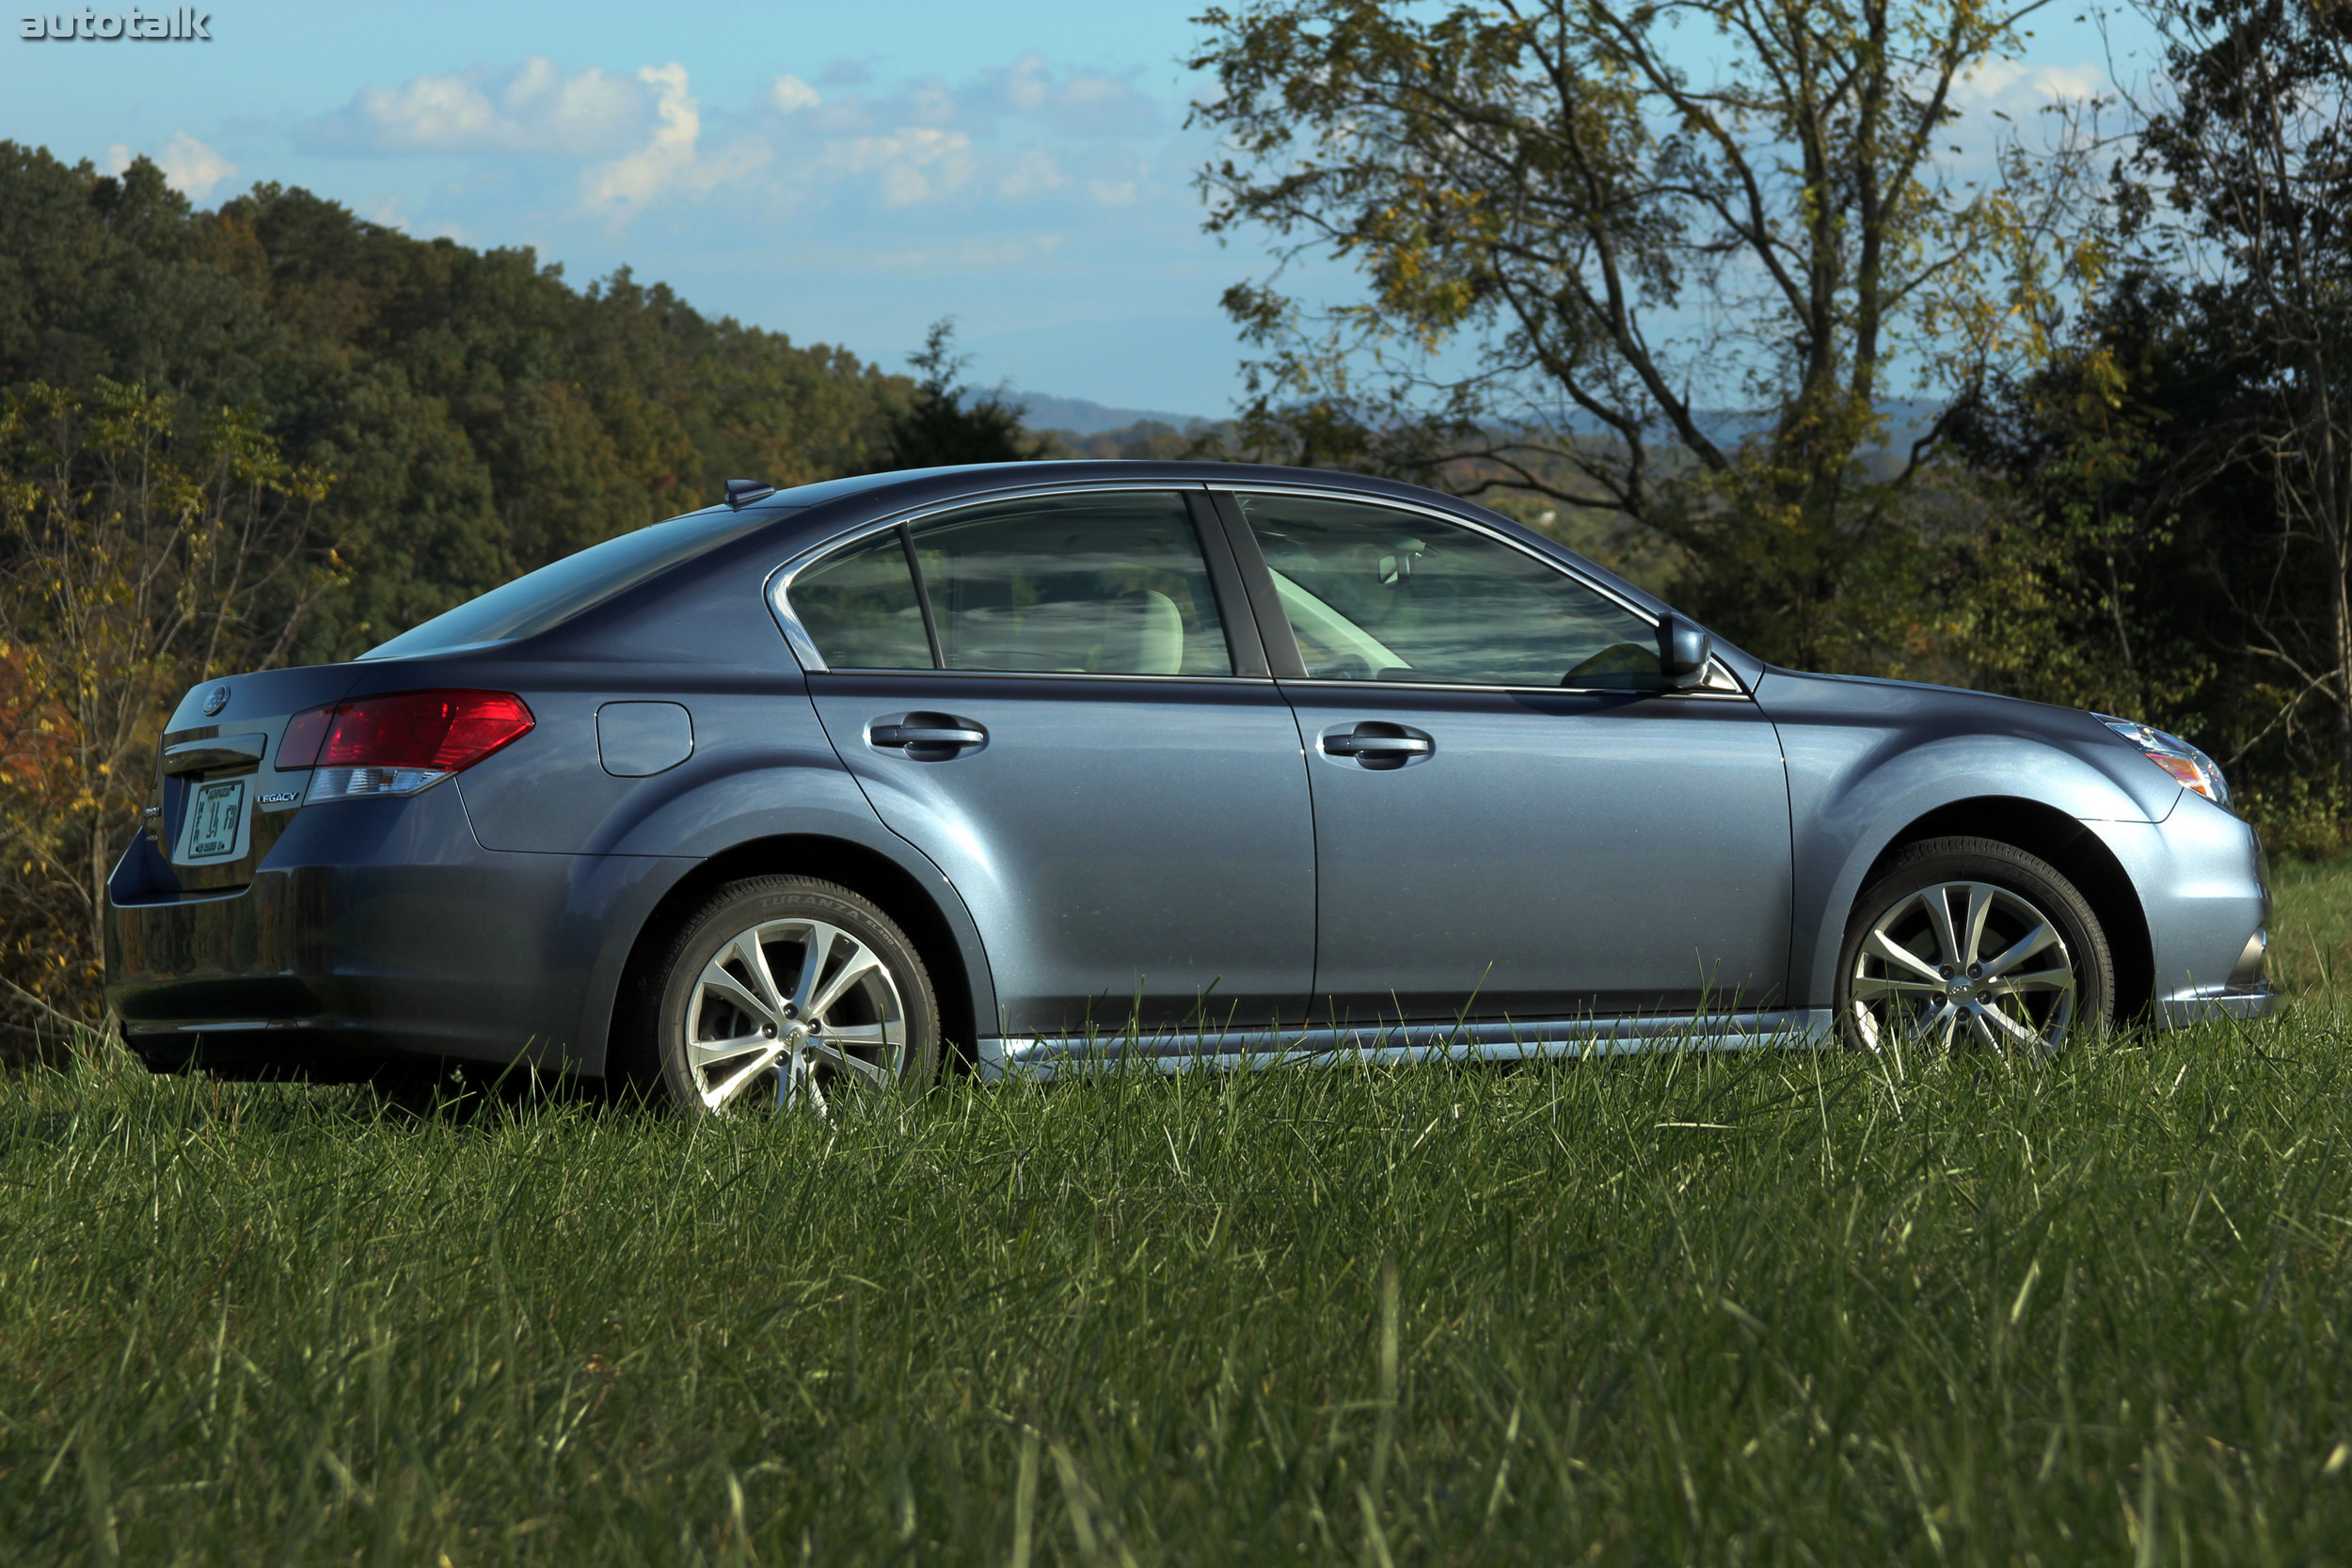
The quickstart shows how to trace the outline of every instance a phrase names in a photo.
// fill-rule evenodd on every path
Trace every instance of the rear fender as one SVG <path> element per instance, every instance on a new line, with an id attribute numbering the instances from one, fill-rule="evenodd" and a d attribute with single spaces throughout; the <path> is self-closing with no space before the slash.
<path id="1" fill-rule="evenodd" d="M 691 896 L 699 891 L 687 885 L 713 863 L 743 859 L 741 851 L 779 839 L 850 846 L 891 863 L 929 903 L 956 951 L 975 1019 L 994 1019 L 997 1000 L 981 935 L 962 899 L 935 864 L 881 823 L 864 795 L 828 747 L 821 759 L 803 753 L 787 760 L 739 752 L 691 780 L 639 792 L 629 800 L 628 820 L 599 854 L 643 865 L 638 857 L 666 856 L 662 873 L 632 885 L 625 910 L 613 910 L 603 925 L 579 1028 L 581 1070 L 598 1076 L 607 1069 L 612 1019 L 638 942 L 675 894 Z M 773 856 L 755 855 L 745 863 L 785 872 L 794 868 L 787 849 Z M 654 786 L 669 775 L 642 782 Z"/>

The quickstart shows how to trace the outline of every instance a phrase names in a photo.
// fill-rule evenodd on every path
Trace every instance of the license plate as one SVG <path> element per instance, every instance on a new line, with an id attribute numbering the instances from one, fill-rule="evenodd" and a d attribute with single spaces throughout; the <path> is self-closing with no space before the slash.
<path id="1" fill-rule="evenodd" d="M 243 816 L 246 781 L 240 779 L 197 785 L 190 810 L 190 823 L 184 854 L 188 860 L 211 858 L 232 853 L 237 847 Z"/>

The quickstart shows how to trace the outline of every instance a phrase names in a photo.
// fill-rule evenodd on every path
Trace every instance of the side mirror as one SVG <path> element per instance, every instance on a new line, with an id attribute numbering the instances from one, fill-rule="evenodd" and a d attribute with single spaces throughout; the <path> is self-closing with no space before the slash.
<path id="1" fill-rule="evenodd" d="M 1660 665 L 1670 689 L 1691 689 L 1702 684 L 1712 650 L 1710 634 L 1677 612 L 1669 611 L 1660 622 L 1658 629 Z"/>

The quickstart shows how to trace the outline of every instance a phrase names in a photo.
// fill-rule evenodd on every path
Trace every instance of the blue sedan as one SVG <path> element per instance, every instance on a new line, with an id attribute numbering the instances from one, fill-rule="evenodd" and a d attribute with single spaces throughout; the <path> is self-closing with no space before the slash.
<path id="1" fill-rule="evenodd" d="M 918 470 L 776 490 L 738 481 L 727 502 L 609 541 L 515 580 L 342 665 L 248 673 L 190 691 L 161 739 L 154 796 L 109 882 L 107 998 L 154 1069 L 359 1076 L 394 1058 L 513 1063 L 641 1084 L 697 1114 L 930 1078 L 952 1057 L 989 1076 L 1118 1058 L 1173 1067 L 1338 1053 L 1517 1057 L 1687 1042 L 1820 1041 L 2045 1053 L 2086 1028 L 2267 1012 L 2264 852 L 2208 757 L 2141 723 L 1980 693 L 1769 667 L 1552 541 L 1476 505 L 1412 486 L 1319 471 L 1184 463 L 1068 463 Z"/>

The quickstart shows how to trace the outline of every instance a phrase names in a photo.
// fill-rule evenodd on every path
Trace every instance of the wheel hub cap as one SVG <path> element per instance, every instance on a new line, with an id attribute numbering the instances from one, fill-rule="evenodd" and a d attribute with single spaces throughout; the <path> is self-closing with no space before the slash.
<path id="1" fill-rule="evenodd" d="M 2055 924 L 2029 901 L 2008 888 L 1982 882 L 1947 882 L 1903 896 L 1870 927 L 1849 977 L 1850 1022 L 1863 1042 L 1876 1049 L 1910 1041 L 1951 1046 L 1963 1042 L 2044 1053 L 2060 1044 L 2073 1021 L 2076 988 L 2072 958 Z"/>
<path id="2" fill-rule="evenodd" d="M 784 1105 L 799 1101 L 822 1111 L 827 1082 L 892 1083 L 903 1069 L 908 1041 L 904 1009 L 895 978 L 878 952 L 846 930 L 813 919 L 784 919 L 751 927 L 719 947 L 690 991 L 683 1019 L 686 1065 L 704 1108 L 717 1112 L 739 1102 Z"/>

